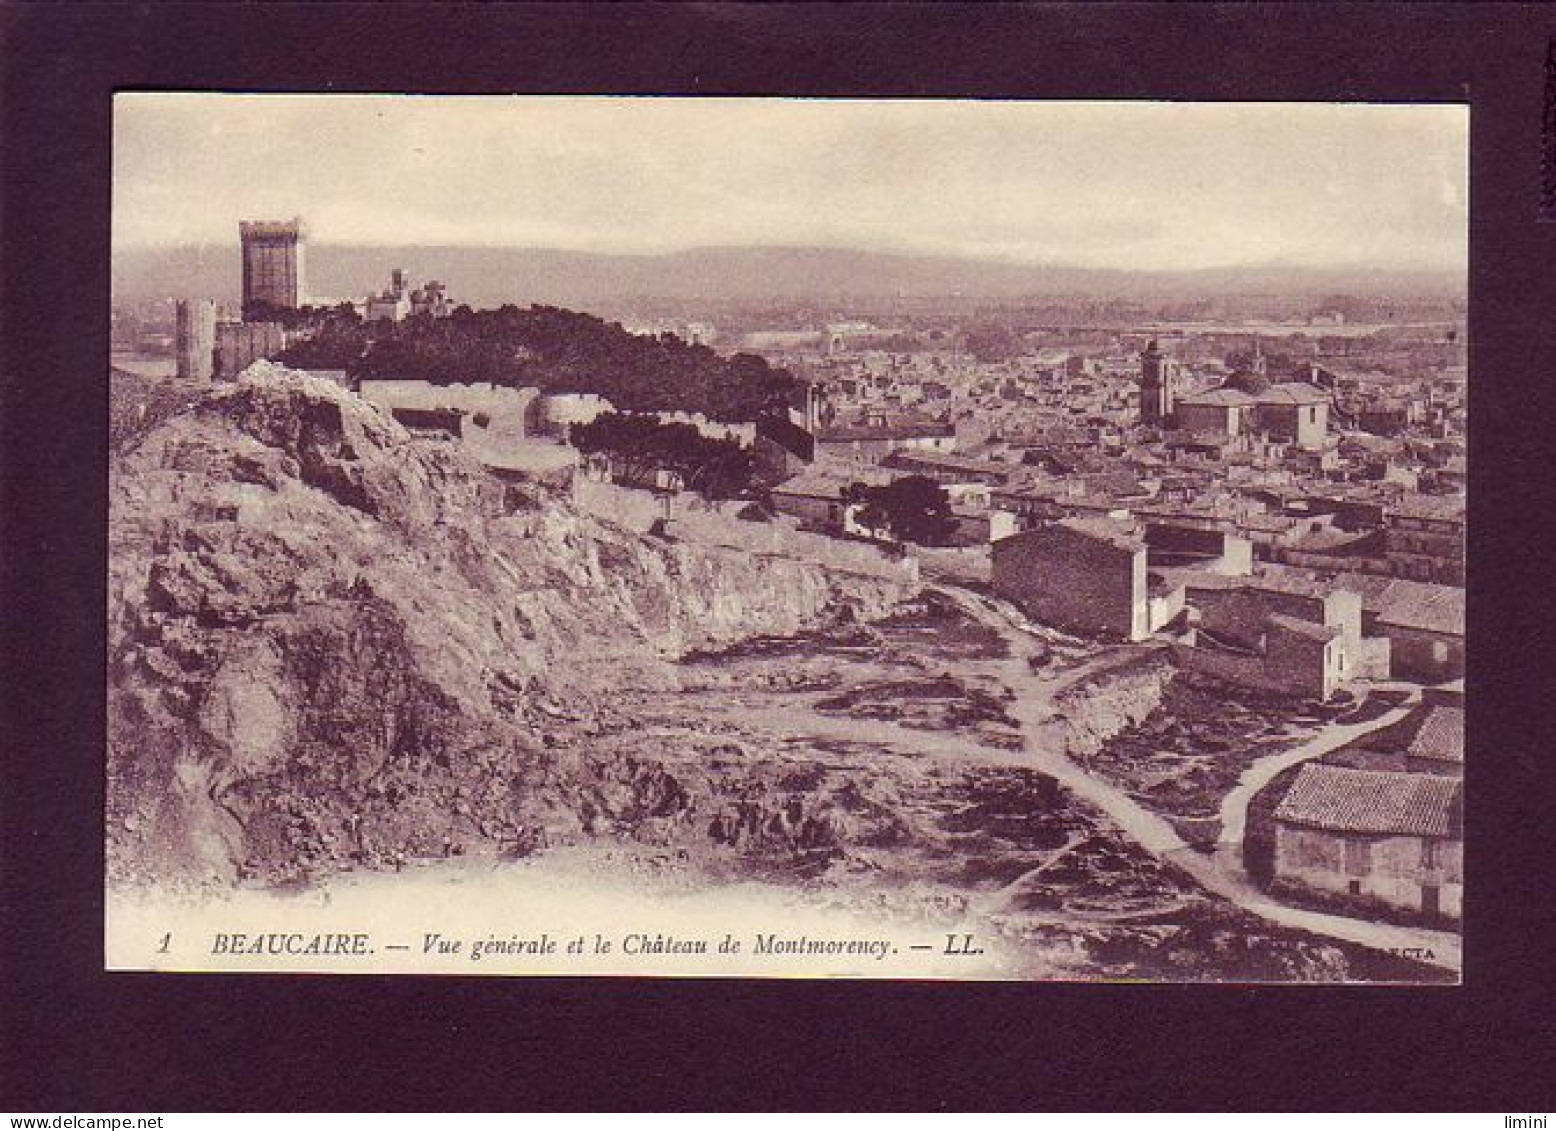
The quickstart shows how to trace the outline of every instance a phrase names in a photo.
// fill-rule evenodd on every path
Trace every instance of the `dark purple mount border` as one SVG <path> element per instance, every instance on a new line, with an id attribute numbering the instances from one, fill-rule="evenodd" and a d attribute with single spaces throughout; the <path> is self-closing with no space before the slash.
<path id="1" fill-rule="evenodd" d="M 1556 419 L 1556 225 L 1539 224 L 1545 61 L 1556 9 L 1533 5 L 1135 5 L 976 6 L 124 4 L 0 6 L 4 354 L 0 354 L 0 617 L 0 764 L 4 843 L 0 905 L 0 1108 L 12 1111 L 703 1109 L 1499 1110 L 1521 1114 L 1551 1110 L 1552 944 L 1550 610 L 1550 431 Z M 479 91 L 1472 102 L 1471 773 L 1467 985 L 1461 989 L 1171 987 L 150 976 L 106 976 L 101 969 L 105 466 L 111 91 L 128 88 Z"/>

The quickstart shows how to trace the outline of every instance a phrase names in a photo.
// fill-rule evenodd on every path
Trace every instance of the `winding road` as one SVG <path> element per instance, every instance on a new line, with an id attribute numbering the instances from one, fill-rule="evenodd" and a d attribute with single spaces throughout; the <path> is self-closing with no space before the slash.
<path id="1" fill-rule="evenodd" d="M 1045 645 L 1023 624 L 1013 607 L 957 588 L 937 584 L 929 589 L 996 632 L 1008 643 L 1012 654 L 1005 660 L 979 662 L 995 670 L 1017 696 L 1010 708 L 1028 742 L 1022 763 L 1056 778 L 1076 795 L 1107 814 L 1128 835 L 1153 855 L 1177 866 L 1208 891 L 1267 921 L 1390 952 L 1399 952 L 1443 968 L 1461 970 L 1462 939 L 1455 933 L 1400 926 L 1291 907 L 1280 903 L 1252 883 L 1243 865 L 1241 843 L 1249 803 L 1254 794 L 1284 769 L 1323 754 L 1403 718 L 1420 694 L 1396 709 L 1368 722 L 1330 726 L 1304 744 L 1260 760 L 1248 768 L 1220 808 L 1222 831 L 1215 853 L 1208 855 L 1192 849 L 1165 818 L 1143 807 L 1120 788 L 1089 774 L 1067 756 L 1054 696 L 1085 673 L 1081 671 L 1046 680 L 1033 673 L 1028 658 L 1042 654 Z"/>

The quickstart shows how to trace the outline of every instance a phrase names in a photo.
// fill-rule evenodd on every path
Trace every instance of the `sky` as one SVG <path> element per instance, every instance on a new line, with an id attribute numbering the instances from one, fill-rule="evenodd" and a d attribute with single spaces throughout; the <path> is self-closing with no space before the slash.
<path id="1" fill-rule="evenodd" d="M 303 216 L 316 243 L 381 246 L 475 245 L 645 254 L 715 246 L 818 246 L 1143 270 L 1196 269 L 1278 261 L 1301 266 L 1464 270 L 1467 258 L 1468 110 L 1462 106 L 1011 101 L 173 94 L 115 96 L 113 243 L 123 249 L 235 242 L 238 220 Z"/>

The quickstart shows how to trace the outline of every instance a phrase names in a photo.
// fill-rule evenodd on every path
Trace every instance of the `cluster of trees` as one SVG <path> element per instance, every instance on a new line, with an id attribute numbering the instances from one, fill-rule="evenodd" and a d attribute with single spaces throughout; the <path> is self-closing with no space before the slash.
<path id="1" fill-rule="evenodd" d="M 842 496 L 845 503 L 860 505 L 855 520 L 871 530 L 884 530 L 897 540 L 932 546 L 948 544 L 956 526 L 949 495 L 941 485 L 926 476 L 906 476 L 883 486 L 873 486 L 855 482 L 846 487 Z"/>
<path id="2" fill-rule="evenodd" d="M 749 488 L 757 468 L 754 454 L 733 439 L 718 439 L 705 436 L 693 425 L 682 422 L 662 422 L 652 416 L 609 412 L 586 424 L 574 424 L 568 436 L 573 446 L 586 455 L 603 454 L 611 458 L 617 476 L 631 484 L 652 482 L 660 469 L 677 473 L 684 489 L 697 491 L 711 498 L 737 497 Z"/>
<path id="3" fill-rule="evenodd" d="M 341 303 L 335 306 L 304 305 L 296 308 L 279 306 L 264 300 L 254 300 L 244 306 L 243 315 L 244 321 L 277 322 L 288 330 L 315 330 L 329 320 L 339 319 L 361 325 L 361 317 L 350 303 Z"/>
<path id="4" fill-rule="evenodd" d="M 494 310 L 476 311 L 461 305 L 446 317 L 415 316 L 398 323 L 382 320 L 366 324 L 352 312 L 330 311 L 316 321 L 317 332 L 282 355 L 283 363 L 310 368 L 341 368 L 360 378 L 422 379 L 436 383 L 484 382 L 513 387 L 531 386 L 553 392 L 590 392 L 602 395 L 625 412 L 689 411 L 724 421 L 749 421 L 769 412 L 780 412 L 802 385 L 795 377 L 756 356 L 738 353 L 727 358 L 671 334 L 638 336 L 595 316 L 543 305 L 522 309 L 510 304 Z"/>
<path id="5" fill-rule="evenodd" d="M 349 303 L 333 308 L 304 308 L 285 319 L 277 319 L 289 328 L 302 328 L 308 331 L 307 335 L 298 339 L 277 358 L 281 363 L 295 368 L 345 370 L 354 373 L 370 343 L 369 327 Z"/>

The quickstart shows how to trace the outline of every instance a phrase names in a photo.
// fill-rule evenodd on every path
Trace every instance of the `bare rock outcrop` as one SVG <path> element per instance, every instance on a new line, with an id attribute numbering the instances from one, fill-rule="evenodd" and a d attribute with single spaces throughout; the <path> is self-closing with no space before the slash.
<path id="1" fill-rule="evenodd" d="M 478 844 L 525 852 L 562 830 L 607 825 L 613 802 L 603 785 L 562 780 L 545 738 L 558 704 L 608 703 L 618 687 L 666 678 L 662 659 L 764 633 L 792 633 L 846 606 L 868 616 L 881 615 L 901 594 L 889 580 L 836 574 L 810 563 L 716 547 L 652 540 L 581 514 L 545 487 L 497 481 L 455 445 L 419 439 L 357 397 L 327 382 L 263 365 L 123 443 L 111 466 L 109 696 L 109 848 L 111 873 L 120 880 L 179 873 L 192 880 L 285 879 L 352 864 L 383 865 L 411 853 L 458 853 Z M 631 787 L 672 812 L 674 786 Z"/>
<path id="2" fill-rule="evenodd" d="M 1113 737 L 1140 723 L 1161 705 L 1167 686 L 1175 678 L 1175 669 L 1165 652 L 1154 652 L 1141 655 L 1132 655 L 1125 662 L 1115 664 L 1059 694 L 1056 698 L 1062 720 L 1066 749 L 1073 755 L 1084 756 L 1096 753 Z"/>

